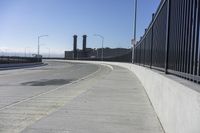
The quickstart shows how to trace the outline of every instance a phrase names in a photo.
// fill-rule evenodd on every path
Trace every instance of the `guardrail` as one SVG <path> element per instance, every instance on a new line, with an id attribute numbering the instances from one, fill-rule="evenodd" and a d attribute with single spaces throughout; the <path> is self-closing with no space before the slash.
<path id="1" fill-rule="evenodd" d="M 128 53 L 117 56 L 111 57 L 107 57 L 103 58 L 103 61 L 118 62 L 127 62 L 128 63 L 129 62 L 130 63 L 132 59 L 132 52 L 128 52 Z M 70 58 L 66 60 L 78 60 L 93 61 L 102 61 L 102 58 L 85 58 L 71 59 Z"/>
<path id="2" fill-rule="evenodd" d="M 145 31 L 145 33 L 138 43 L 135 45 L 134 56 L 134 63 L 163 71 L 195 82 L 200 83 L 200 43 L 199 39 L 200 31 L 200 0 L 162 0 L 157 12 L 153 15 L 152 20 L 149 26 Z"/>
<path id="3" fill-rule="evenodd" d="M 0 56 L 0 64 L 13 64 L 28 63 L 37 63 L 42 62 L 42 59 L 41 58 L 31 57 L 23 57 L 9 56 Z"/>

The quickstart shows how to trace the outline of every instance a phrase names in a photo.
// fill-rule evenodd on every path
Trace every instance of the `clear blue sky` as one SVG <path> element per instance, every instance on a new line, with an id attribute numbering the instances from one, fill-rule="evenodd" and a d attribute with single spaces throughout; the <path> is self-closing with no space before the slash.
<path id="1" fill-rule="evenodd" d="M 87 33 L 88 37 L 88 47 L 100 47 L 100 39 L 92 35 L 96 33 L 105 36 L 105 46 L 110 47 L 130 47 L 130 41 L 133 34 L 133 30 L 134 0 L 0 0 L 0 50 L 13 51 L 23 51 L 27 46 L 30 51 L 35 53 L 37 46 L 37 35 L 48 34 L 49 36 L 41 40 L 41 51 L 46 52 L 50 48 L 52 53 L 59 53 L 63 54 L 63 51 L 72 49 L 72 37 L 75 33 L 79 36 L 78 43 L 78 47 L 81 48 L 82 42 L 82 35 Z M 138 24 L 137 26 L 138 30 L 137 34 L 138 38 L 144 33 L 144 30 L 148 25 L 151 19 L 151 15 L 157 8 L 161 0 L 138 0 Z"/>

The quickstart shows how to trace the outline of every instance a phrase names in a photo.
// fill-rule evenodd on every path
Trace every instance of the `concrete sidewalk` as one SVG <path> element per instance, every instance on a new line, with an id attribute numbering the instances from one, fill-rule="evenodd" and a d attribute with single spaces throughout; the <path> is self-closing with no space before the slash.
<path id="1" fill-rule="evenodd" d="M 113 66 L 114 70 L 106 75 L 101 76 L 96 79 L 98 82 L 89 86 L 88 90 L 77 97 L 63 107 L 59 110 L 38 121 L 34 124 L 23 131 L 25 133 L 163 133 L 162 128 L 152 106 L 144 89 L 140 82 L 133 73 L 126 69 L 117 66 Z"/>

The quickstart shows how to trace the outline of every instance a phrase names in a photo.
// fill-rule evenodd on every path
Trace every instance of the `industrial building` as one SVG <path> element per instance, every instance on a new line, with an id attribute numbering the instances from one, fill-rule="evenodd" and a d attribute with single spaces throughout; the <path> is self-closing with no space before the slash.
<path id="1" fill-rule="evenodd" d="M 74 60 L 84 60 L 82 59 L 91 60 L 101 60 L 102 56 L 102 48 L 87 48 L 87 35 L 83 35 L 82 48 L 81 50 L 77 48 L 77 40 L 78 36 L 76 35 L 74 35 L 73 38 L 73 51 L 65 51 L 65 59 Z M 131 60 L 131 49 L 121 48 L 111 48 L 105 47 L 107 48 L 103 48 L 103 59 L 107 60 L 112 58 L 118 57 L 120 60 L 120 56 L 128 55 L 126 60 Z"/>

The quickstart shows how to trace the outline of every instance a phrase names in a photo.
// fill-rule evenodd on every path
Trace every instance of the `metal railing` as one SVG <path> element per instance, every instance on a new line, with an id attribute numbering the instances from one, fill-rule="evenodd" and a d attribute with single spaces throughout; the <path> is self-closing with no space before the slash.
<path id="1" fill-rule="evenodd" d="M 135 45 L 134 60 L 135 63 L 141 65 L 156 69 L 163 71 L 167 73 L 173 74 L 181 77 L 195 82 L 200 83 L 200 43 L 199 39 L 200 31 L 200 0 L 162 0 L 157 12 L 153 14 L 152 21 L 149 26 L 145 31 L 145 33 L 138 43 Z"/>
<path id="2" fill-rule="evenodd" d="M 42 59 L 41 58 L 31 57 L 23 57 L 9 56 L 0 56 L 0 64 L 13 64 L 28 63 L 37 63 L 42 62 Z"/>

